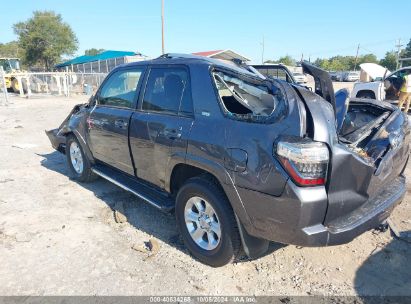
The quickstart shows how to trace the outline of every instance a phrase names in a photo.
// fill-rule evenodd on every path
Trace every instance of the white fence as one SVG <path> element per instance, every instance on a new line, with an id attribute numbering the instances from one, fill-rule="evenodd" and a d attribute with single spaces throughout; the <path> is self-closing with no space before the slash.
<path id="1" fill-rule="evenodd" d="M 8 105 L 8 97 L 6 83 L 5 78 L 5 74 L 2 66 L 0 66 L 0 106 L 4 105 Z"/>
<path id="2" fill-rule="evenodd" d="M 107 75 L 106 73 L 87 73 L 65 72 L 46 72 L 42 73 L 21 73 L 12 75 L 14 76 L 17 82 L 18 90 L 13 91 L 23 97 L 29 97 L 33 95 L 38 95 L 43 94 L 61 96 L 69 96 L 73 94 L 84 94 L 91 95 L 99 86 Z"/>

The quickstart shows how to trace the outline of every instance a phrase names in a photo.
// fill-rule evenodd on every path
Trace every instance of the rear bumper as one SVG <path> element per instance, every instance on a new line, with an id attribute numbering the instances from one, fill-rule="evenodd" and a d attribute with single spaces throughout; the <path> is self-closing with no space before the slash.
<path id="1" fill-rule="evenodd" d="M 283 243 L 304 246 L 325 246 L 343 244 L 349 242 L 364 232 L 376 227 L 388 218 L 395 206 L 402 201 L 406 190 L 406 185 L 404 176 L 399 176 L 378 194 L 350 213 L 338 218 L 326 225 L 322 223 L 326 211 L 323 206 L 326 206 L 327 197 L 324 187 L 302 188 L 295 186 L 292 182 L 288 182 L 282 197 L 276 197 L 253 193 L 253 204 L 257 212 L 264 210 L 263 214 L 258 215 L 250 209 L 251 205 L 246 203 L 246 209 L 249 214 L 255 228 L 250 234 L 260 238 Z"/>

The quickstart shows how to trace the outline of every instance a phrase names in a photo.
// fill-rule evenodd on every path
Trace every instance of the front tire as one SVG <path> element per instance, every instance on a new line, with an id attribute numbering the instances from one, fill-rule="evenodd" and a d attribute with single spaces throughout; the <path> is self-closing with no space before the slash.
<path id="1" fill-rule="evenodd" d="M 225 194 L 222 190 L 213 180 L 206 178 L 195 177 L 188 180 L 180 189 L 177 195 L 175 212 L 177 224 L 185 244 L 193 256 L 201 262 L 214 267 L 219 267 L 227 264 L 236 259 L 240 252 L 241 248 L 241 242 L 236 220 L 230 204 Z"/>
<path id="2" fill-rule="evenodd" d="M 66 154 L 69 171 L 70 176 L 74 179 L 81 182 L 89 182 L 95 180 L 97 176 L 92 172 L 90 163 L 77 139 L 74 135 L 71 134 L 66 137 Z"/>

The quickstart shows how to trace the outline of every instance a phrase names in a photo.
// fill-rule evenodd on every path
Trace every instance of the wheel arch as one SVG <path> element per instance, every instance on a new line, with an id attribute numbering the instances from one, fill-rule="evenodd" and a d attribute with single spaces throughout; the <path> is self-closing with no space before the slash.
<path id="1" fill-rule="evenodd" d="M 229 203 L 234 212 L 240 234 L 241 240 L 244 250 L 248 257 L 255 258 L 264 254 L 267 250 L 269 242 L 265 240 L 255 237 L 250 234 L 250 231 L 254 231 L 254 227 L 242 203 L 241 198 L 235 189 L 235 185 L 232 182 L 231 178 L 223 179 L 221 175 L 214 174 L 207 167 L 184 163 L 179 163 L 174 166 L 171 172 L 169 184 L 170 186 L 170 192 L 175 196 L 179 188 L 189 179 L 195 177 L 204 176 L 204 178 L 210 179 L 219 187 L 226 196 Z M 229 176 L 229 174 L 224 168 L 222 170 Z"/>
<path id="2" fill-rule="evenodd" d="M 362 98 L 360 97 L 367 94 L 373 97 L 374 100 L 376 97 L 375 92 L 373 90 L 367 89 L 361 89 L 363 90 L 359 90 L 356 94 L 356 97 L 358 98 Z"/>
<path id="3" fill-rule="evenodd" d="M 86 155 L 91 164 L 94 164 L 94 158 L 91 151 L 86 142 L 84 137 L 76 130 L 75 129 L 73 130 L 70 128 L 65 128 L 63 132 L 61 132 L 61 135 L 65 136 L 66 138 L 71 135 L 75 137 L 80 144 L 83 151 Z M 66 149 L 68 148 L 66 147 L 65 147 Z"/>

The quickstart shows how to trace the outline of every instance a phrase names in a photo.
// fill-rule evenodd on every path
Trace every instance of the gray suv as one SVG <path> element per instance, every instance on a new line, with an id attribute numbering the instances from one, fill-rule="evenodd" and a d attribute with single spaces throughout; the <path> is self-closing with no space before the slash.
<path id="1" fill-rule="evenodd" d="M 403 173 L 409 154 L 410 131 L 406 117 L 397 107 L 377 101 L 349 99 L 347 90 L 334 93 L 329 73 L 303 62 L 304 73 L 312 75 L 315 81 L 315 93 L 294 83 L 264 76 L 255 69 L 237 62 L 225 63 L 217 60 L 189 55 L 167 54 L 155 60 L 133 63 L 118 67 L 111 72 L 88 103 L 76 106 L 58 128 L 47 132 L 53 147 L 66 155 L 70 174 L 77 181 L 88 182 L 99 176 L 116 184 L 157 208 L 166 212 L 174 211 L 179 230 L 186 246 L 195 258 L 216 268 L 236 259 L 242 250 L 252 259 L 264 254 L 270 241 L 307 246 L 326 246 L 346 243 L 365 231 L 376 227 L 387 218 L 397 203 L 401 202 L 406 188 Z"/>

